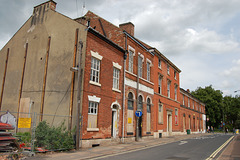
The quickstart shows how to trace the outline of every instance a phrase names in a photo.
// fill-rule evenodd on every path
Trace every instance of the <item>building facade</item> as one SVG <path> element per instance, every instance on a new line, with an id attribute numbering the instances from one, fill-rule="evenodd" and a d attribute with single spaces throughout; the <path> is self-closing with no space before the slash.
<path id="1" fill-rule="evenodd" d="M 32 15 L 0 51 L 0 80 L 1 86 L 0 111 L 11 111 L 17 118 L 26 117 L 26 113 L 35 113 L 39 115 L 37 123 L 44 120 L 53 125 L 59 125 L 64 120 L 70 130 L 77 125 L 77 111 L 81 116 L 81 133 L 83 147 L 89 147 L 107 142 L 133 140 L 143 138 L 169 136 L 179 134 L 186 134 L 187 129 L 197 133 L 205 130 L 205 106 L 188 92 L 180 88 L 180 69 L 155 48 L 146 44 L 134 36 L 134 25 L 130 22 L 122 24 L 118 27 L 114 25 L 90 11 L 84 16 L 77 19 L 71 19 L 55 11 L 56 3 L 51 0 L 34 7 Z M 142 116 L 136 117 L 136 111 L 141 112 Z M 66 118 L 60 118 L 56 115 L 66 116 Z"/>

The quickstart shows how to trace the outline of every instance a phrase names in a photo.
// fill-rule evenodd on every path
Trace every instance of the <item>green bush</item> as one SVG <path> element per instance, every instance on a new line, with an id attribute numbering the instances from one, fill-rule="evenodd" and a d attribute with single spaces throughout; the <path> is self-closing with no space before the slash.
<path id="1" fill-rule="evenodd" d="M 31 142 L 31 133 L 29 132 L 19 132 L 16 134 L 19 139 L 18 142 L 21 143 L 26 143 L 24 144 L 28 146 Z"/>
<path id="2" fill-rule="evenodd" d="M 72 133 L 71 131 L 67 131 L 65 127 L 64 126 L 64 122 L 58 127 L 50 127 L 48 123 L 45 121 L 43 121 L 39 123 L 36 129 L 35 137 L 36 139 L 36 143 L 35 143 L 38 147 L 42 147 L 49 150 L 62 150 L 64 149 L 69 150 L 74 148 L 74 142 L 73 138 Z"/>

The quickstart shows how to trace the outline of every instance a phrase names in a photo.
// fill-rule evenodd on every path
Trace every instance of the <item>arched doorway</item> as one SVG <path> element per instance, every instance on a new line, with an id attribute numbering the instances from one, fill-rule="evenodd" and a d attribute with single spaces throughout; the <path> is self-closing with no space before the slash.
<path id="1" fill-rule="evenodd" d="M 111 105 L 112 111 L 112 118 L 111 133 L 111 137 L 113 138 L 117 138 L 118 132 L 118 116 L 119 118 L 118 114 L 119 112 L 118 110 L 120 109 L 120 105 L 116 102 Z"/>

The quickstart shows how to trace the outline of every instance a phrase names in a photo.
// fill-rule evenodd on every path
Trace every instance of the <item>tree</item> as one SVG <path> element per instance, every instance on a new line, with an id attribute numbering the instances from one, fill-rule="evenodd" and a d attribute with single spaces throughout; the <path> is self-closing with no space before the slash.
<path id="1" fill-rule="evenodd" d="M 220 125 L 222 120 L 223 114 L 223 98 L 222 94 L 224 94 L 219 90 L 217 90 L 213 89 L 211 85 L 204 88 L 198 87 L 195 91 L 191 92 L 191 94 L 202 102 L 205 103 L 205 107 L 206 115 L 209 119 L 209 121 L 207 121 L 207 126 L 213 126 L 214 128 L 218 128 Z"/>
<path id="2" fill-rule="evenodd" d="M 224 108 L 224 116 L 226 124 L 226 128 L 227 126 L 231 131 L 234 128 L 240 128 L 240 97 L 236 96 L 236 97 L 229 96 L 225 96 L 223 100 Z"/>

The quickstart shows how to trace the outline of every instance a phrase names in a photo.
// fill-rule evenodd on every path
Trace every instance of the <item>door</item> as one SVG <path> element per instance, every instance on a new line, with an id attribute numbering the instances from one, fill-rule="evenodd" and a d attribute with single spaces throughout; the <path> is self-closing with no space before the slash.
<path id="1" fill-rule="evenodd" d="M 143 116 L 139 117 L 139 121 L 138 125 L 139 133 L 138 131 L 139 135 L 139 138 L 143 137 L 142 136 L 142 117 Z"/>
<path id="2" fill-rule="evenodd" d="M 116 110 L 112 110 L 112 127 L 111 132 L 113 133 L 111 133 L 113 138 L 116 138 L 117 124 L 117 111 Z"/>
<path id="3" fill-rule="evenodd" d="M 171 136 L 172 134 L 172 112 L 167 112 L 167 128 L 168 136 Z"/>

